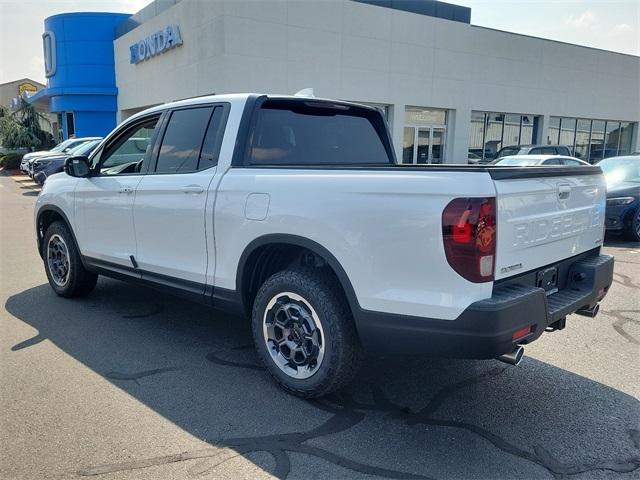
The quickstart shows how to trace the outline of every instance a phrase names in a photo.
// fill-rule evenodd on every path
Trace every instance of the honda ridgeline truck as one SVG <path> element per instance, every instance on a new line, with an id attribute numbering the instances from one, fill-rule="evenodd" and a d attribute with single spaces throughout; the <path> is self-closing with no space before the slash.
<path id="1" fill-rule="evenodd" d="M 99 275 L 148 284 L 251 319 L 257 353 L 273 377 L 288 391 L 304 397 L 320 397 L 345 385 L 358 371 L 364 350 L 520 362 L 522 346 L 536 340 L 544 331 L 561 330 L 571 312 L 593 317 L 612 282 L 613 258 L 601 254 L 605 206 L 605 182 L 598 166 L 513 167 L 445 165 L 398 166 L 384 117 L 379 110 L 358 104 L 313 98 L 245 94 L 203 97 L 166 104 L 143 111 L 122 122 L 89 156 L 68 158 L 64 172 L 48 177 L 34 211 L 38 246 L 51 287 L 62 297 L 86 295 L 94 288 Z"/>

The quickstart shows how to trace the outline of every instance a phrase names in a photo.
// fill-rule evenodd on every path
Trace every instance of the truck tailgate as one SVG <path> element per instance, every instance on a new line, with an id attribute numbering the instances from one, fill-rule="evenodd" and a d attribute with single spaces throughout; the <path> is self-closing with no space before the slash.
<path id="1" fill-rule="evenodd" d="M 527 174 L 513 176 L 503 175 L 497 170 L 492 173 L 497 195 L 497 245 L 495 275 L 496 280 L 531 271 L 592 249 L 602 244 L 606 195 L 604 178 L 598 168 L 582 166 L 572 174 L 570 169 L 560 168 L 557 176 L 546 167 L 542 176 L 537 177 L 534 170 Z"/>

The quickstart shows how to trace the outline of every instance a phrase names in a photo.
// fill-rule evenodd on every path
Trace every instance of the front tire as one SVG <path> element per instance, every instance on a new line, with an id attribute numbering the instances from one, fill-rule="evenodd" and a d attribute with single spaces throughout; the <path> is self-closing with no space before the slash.
<path id="1" fill-rule="evenodd" d="M 43 241 L 43 253 L 45 270 L 50 284 L 57 295 L 64 297 L 75 297 L 87 295 L 93 290 L 97 282 L 98 275 L 85 269 L 82 263 L 79 251 L 67 226 L 62 221 L 55 221 L 46 230 Z"/>
<path id="2" fill-rule="evenodd" d="M 640 207 L 638 207 L 629 225 L 627 233 L 627 238 L 635 242 L 640 242 Z"/>
<path id="3" fill-rule="evenodd" d="M 351 313 L 343 293 L 339 287 L 336 278 L 316 269 L 302 268 L 279 272 L 268 278 L 258 291 L 252 311 L 252 328 L 254 340 L 259 357 L 275 380 L 288 392 L 304 398 L 317 398 L 338 390 L 350 382 L 361 366 L 362 352 Z"/>

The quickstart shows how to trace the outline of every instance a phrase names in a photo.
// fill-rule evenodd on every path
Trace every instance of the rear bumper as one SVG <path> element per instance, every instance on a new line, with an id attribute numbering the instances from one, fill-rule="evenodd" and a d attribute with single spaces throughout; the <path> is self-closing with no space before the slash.
<path id="1" fill-rule="evenodd" d="M 518 345 L 530 343 L 540 337 L 547 327 L 580 309 L 592 307 L 605 296 L 613 280 L 613 256 L 599 255 L 577 260 L 570 265 L 565 287 L 557 293 L 547 296 L 543 289 L 523 284 L 513 283 L 495 286 L 492 297 L 472 304 L 456 320 L 441 320 L 361 311 L 355 316 L 361 341 L 366 349 L 385 353 L 414 354 L 460 358 L 489 359 L 510 352 Z M 527 327 L 531 327 L 530 333 L 514 342 L 513 333 Z"/>

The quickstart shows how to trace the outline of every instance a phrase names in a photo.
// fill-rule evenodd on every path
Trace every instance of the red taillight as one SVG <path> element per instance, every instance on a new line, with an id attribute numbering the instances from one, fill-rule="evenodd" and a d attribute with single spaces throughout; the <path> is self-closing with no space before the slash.
<path id="1" fill-rule="evenodd" d="M 469 281 L 477 283 L 494 280 L 494 273 L 496 238 L 495 198 L 458 198 L 451 201 L 444 209 L 442 219 L 443 236 L 445 253 L 449 263 L 454 270 Z"/>
<path id="2" fill-rule="evenodd" d="M 532 331 L 531 326 L 529 326 L 518 330 L 512 334 L 512 341 L 516 341 L 521 339 L 528 335 Z"/>

